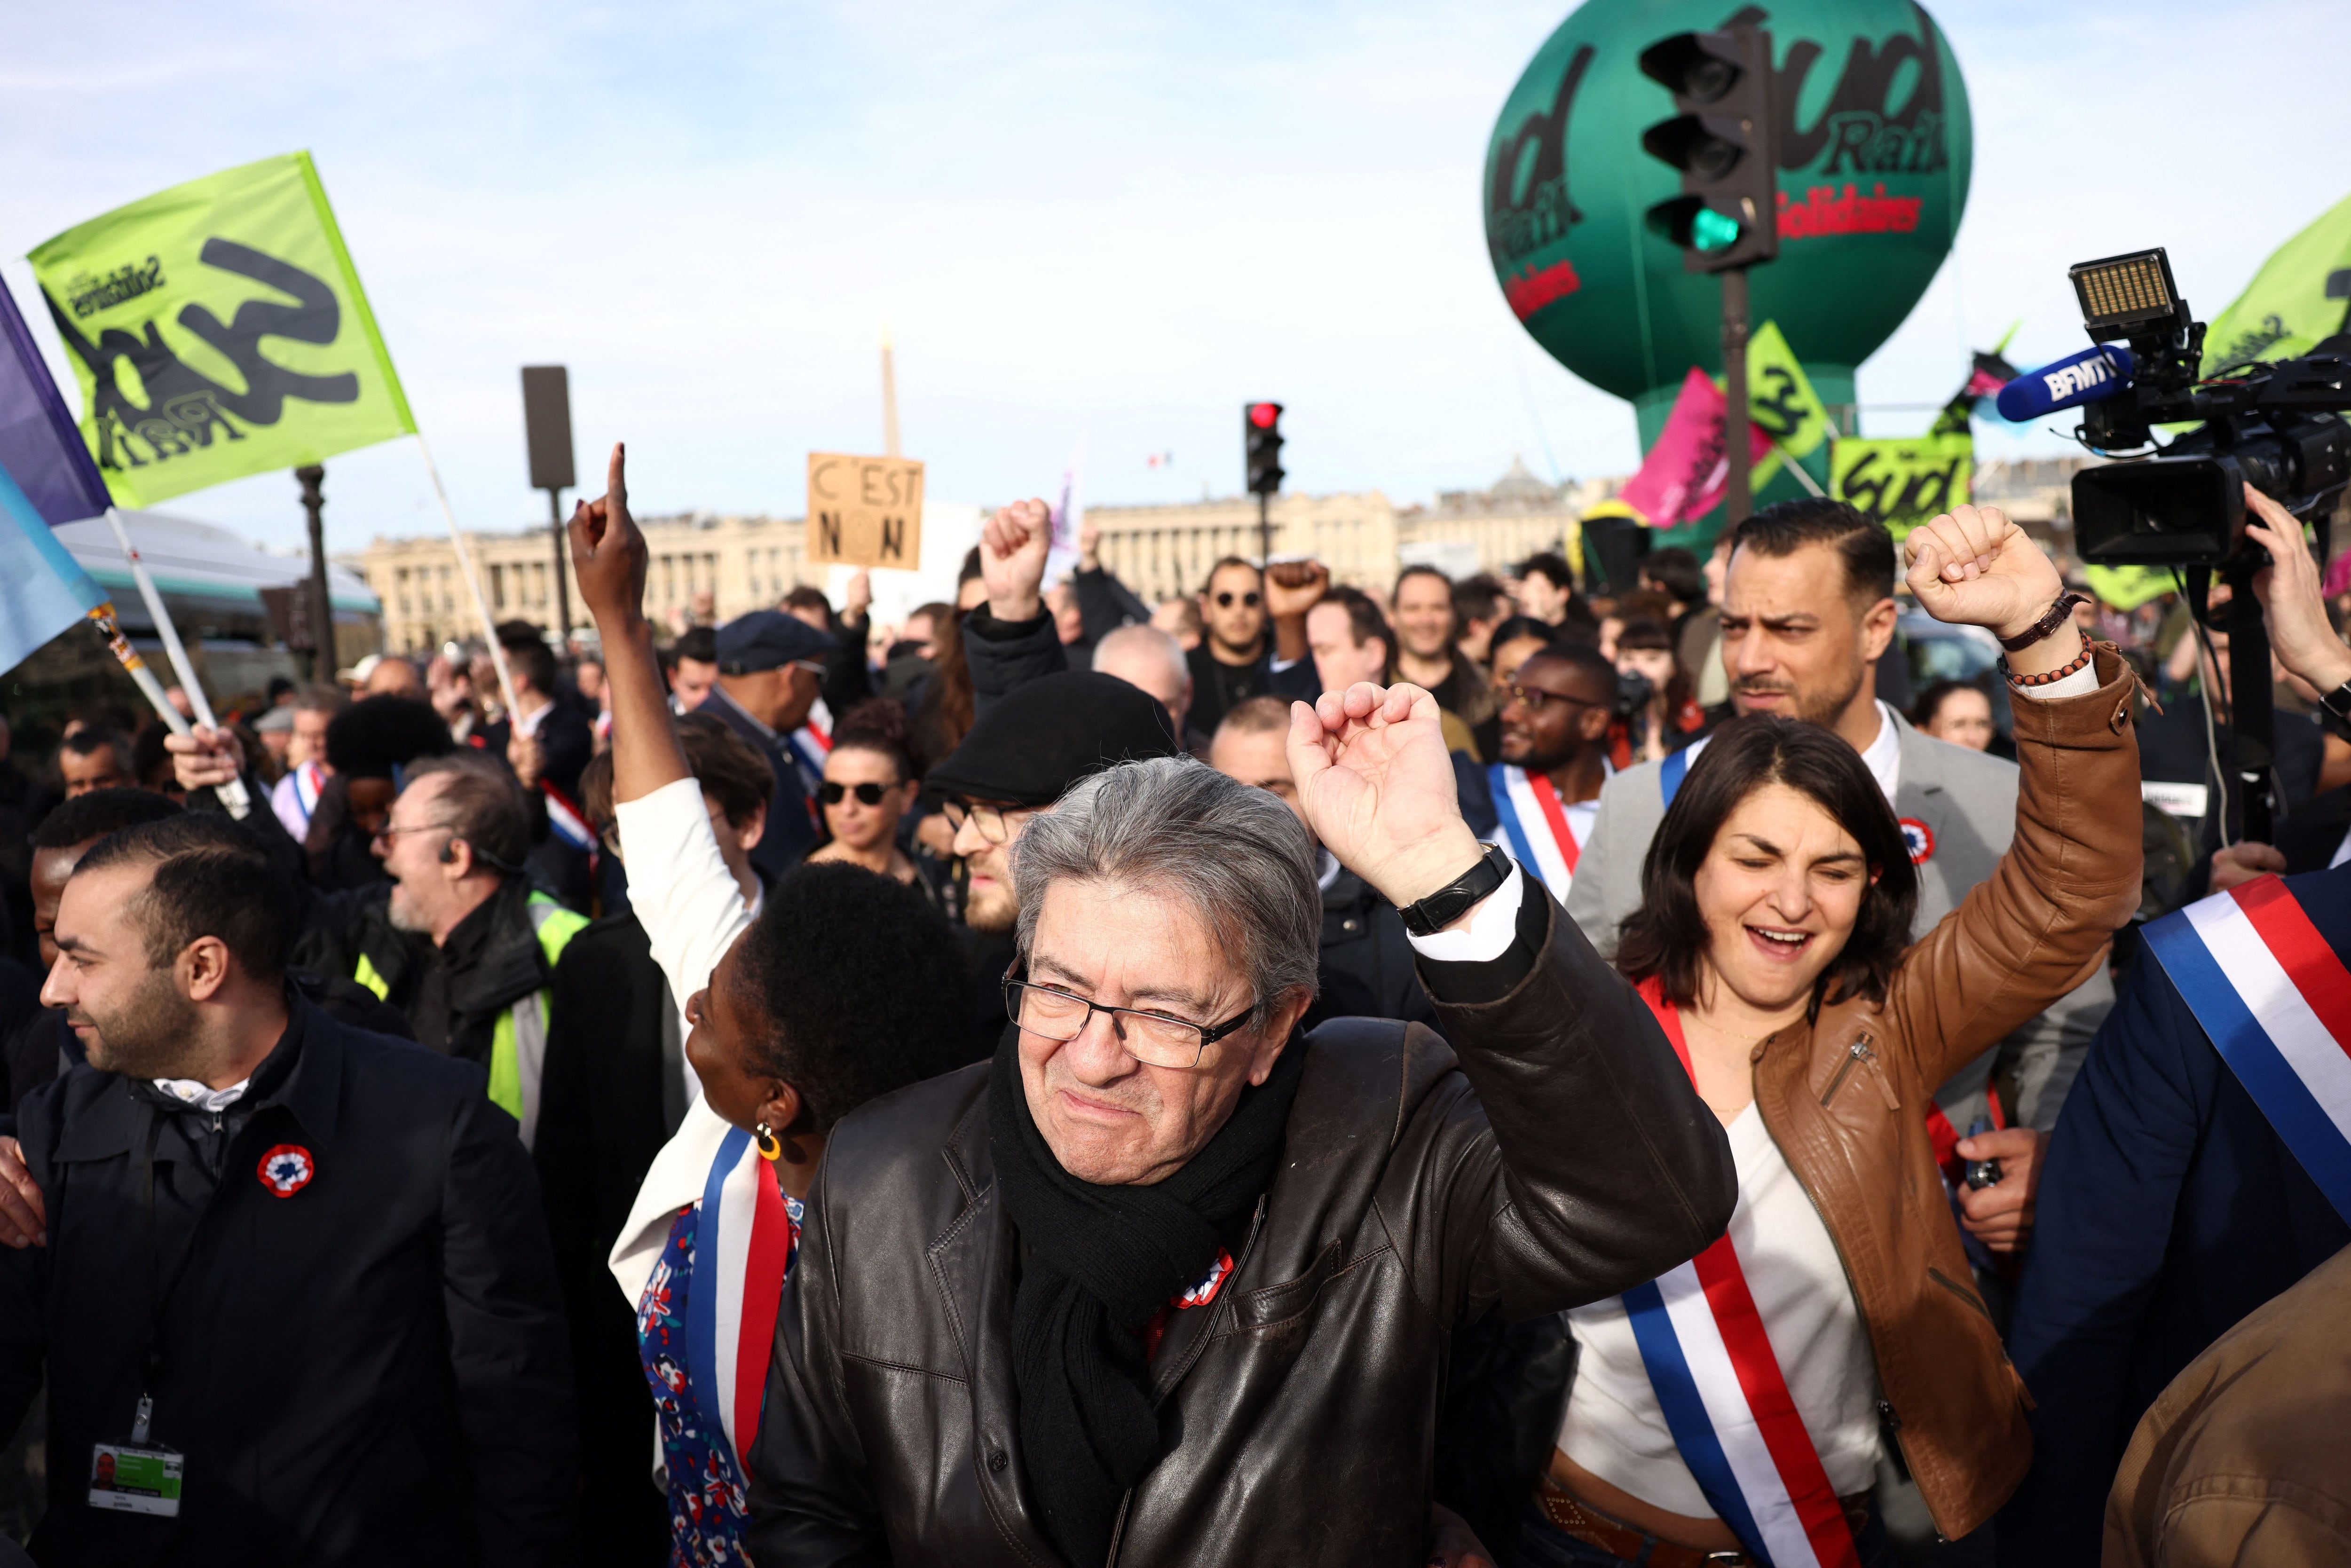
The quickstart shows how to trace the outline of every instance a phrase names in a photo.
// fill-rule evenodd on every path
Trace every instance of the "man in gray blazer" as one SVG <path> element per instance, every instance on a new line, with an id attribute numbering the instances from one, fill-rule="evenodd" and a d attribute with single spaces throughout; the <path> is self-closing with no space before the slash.
<path id="1" fill-rule="evenodd" d="M 1721 655 L 1738 711 L 1791 716 L 1834 729 L 1860 751 L 1901 821 L 1920 879 L 1915 935 L 1924 935 L 1992 871 L 2012 838 L 2019 782 L 2014 764 L 1923 736 L 1874 695 L 1876 663 L 1890 647 L 1897 610 L 1892 596 L 1896 553 L 1886 529 L 1840 502 L 1802 498 L 1764 508 L 1740 528 L 1723 590 Z M 1996 1186 L 1959 1192 L 1968 1230 L 1996 1252 L 2012 1252 L 2030 1232 L 2030 1176 L 2093 1034 L 2114 1000 L 2111 982 L 2103 967 L 2071 995 L 1971 1064 L 1936 1094 L 1937 1106 L 1953 1131 L 1962 1134 L 1986 1109 L 1986 1088 L 1997 1066 L 2012 1069 L 2019 1103 L 2006 1108 L 2017 1130 L 1968 1142 L 1963 1155 L 2001 1159 L 2004 1179 Z M 1703 740 L 1667 759 L 1614 774 L 1603 788 L 1598 816 L 1574 876 L 1566 908 L 1596 947 L 1613 956 L 1620 923 L 1641 904 L 1641 867 L 1673 790 L 1702 753 Z"/>

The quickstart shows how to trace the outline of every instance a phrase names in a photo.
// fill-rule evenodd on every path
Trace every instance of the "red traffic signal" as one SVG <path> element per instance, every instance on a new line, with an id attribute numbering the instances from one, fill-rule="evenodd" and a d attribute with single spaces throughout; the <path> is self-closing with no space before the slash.
<path id="1" fill-rule="evenodd" d="M 1281 404 L 1268 402 L 1253 403 L 1248 407 L 1247 413 L 1249 423 L 1259 430 L 1270 430 L 1276 427 L 1283 409 Z"/>

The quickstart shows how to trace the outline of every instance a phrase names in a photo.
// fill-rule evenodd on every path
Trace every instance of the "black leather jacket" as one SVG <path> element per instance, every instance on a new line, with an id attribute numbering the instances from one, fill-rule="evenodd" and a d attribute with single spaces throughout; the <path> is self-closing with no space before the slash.
<path id="1" fill-rule="evenodd" d="M 1425 1563 L 1436 1421 L 1448 1331 L 1493 1309 L 1520 1319 L 1601 1298 L 1674 1267 L 1721 1233 L 1736 1197 L 1728 1143 L 1644 1006 L 1547 897 L 1521 918 L 1532 967 L 1497 1001 L 1437 1005 L 1447 1042 L 1416 1024 L 1339 1019 L 1312 1030 L 1284 1157 L 1231 1276 L 1208 1306 L 1173 1313 L 1155 1361 L 1165 1453 L 1128 1500 L 1113 1558 L 1118 1564 L 1405 1564 Z M 982 1065 L 912 1087 L 845 1118 L 831 1140 L 780 1316 L 753 1469 L 751 1555 L 764 1568 L 841 1563 L 1052 1568 L 1060 1560 L 1030 1519 L 1008 1341 L 1019 1244 L 993 1183 Z M 1432 996 L 1469 993 L 1431 979 Z"/>

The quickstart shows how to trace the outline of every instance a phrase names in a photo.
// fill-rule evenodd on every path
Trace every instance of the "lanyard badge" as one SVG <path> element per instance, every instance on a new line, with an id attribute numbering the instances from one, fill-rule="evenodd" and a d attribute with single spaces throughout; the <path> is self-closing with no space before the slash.
<path id="1" fill-rule="evenodd" d="M 184 1457 L 176 1450 L 149 1442 L 152 1399 L 142 1393 L 132 1434 L 127 1441 L 94 1444 L 88 1499 L 91 1509 L 175 1518 L 179 1512 Z"/>

